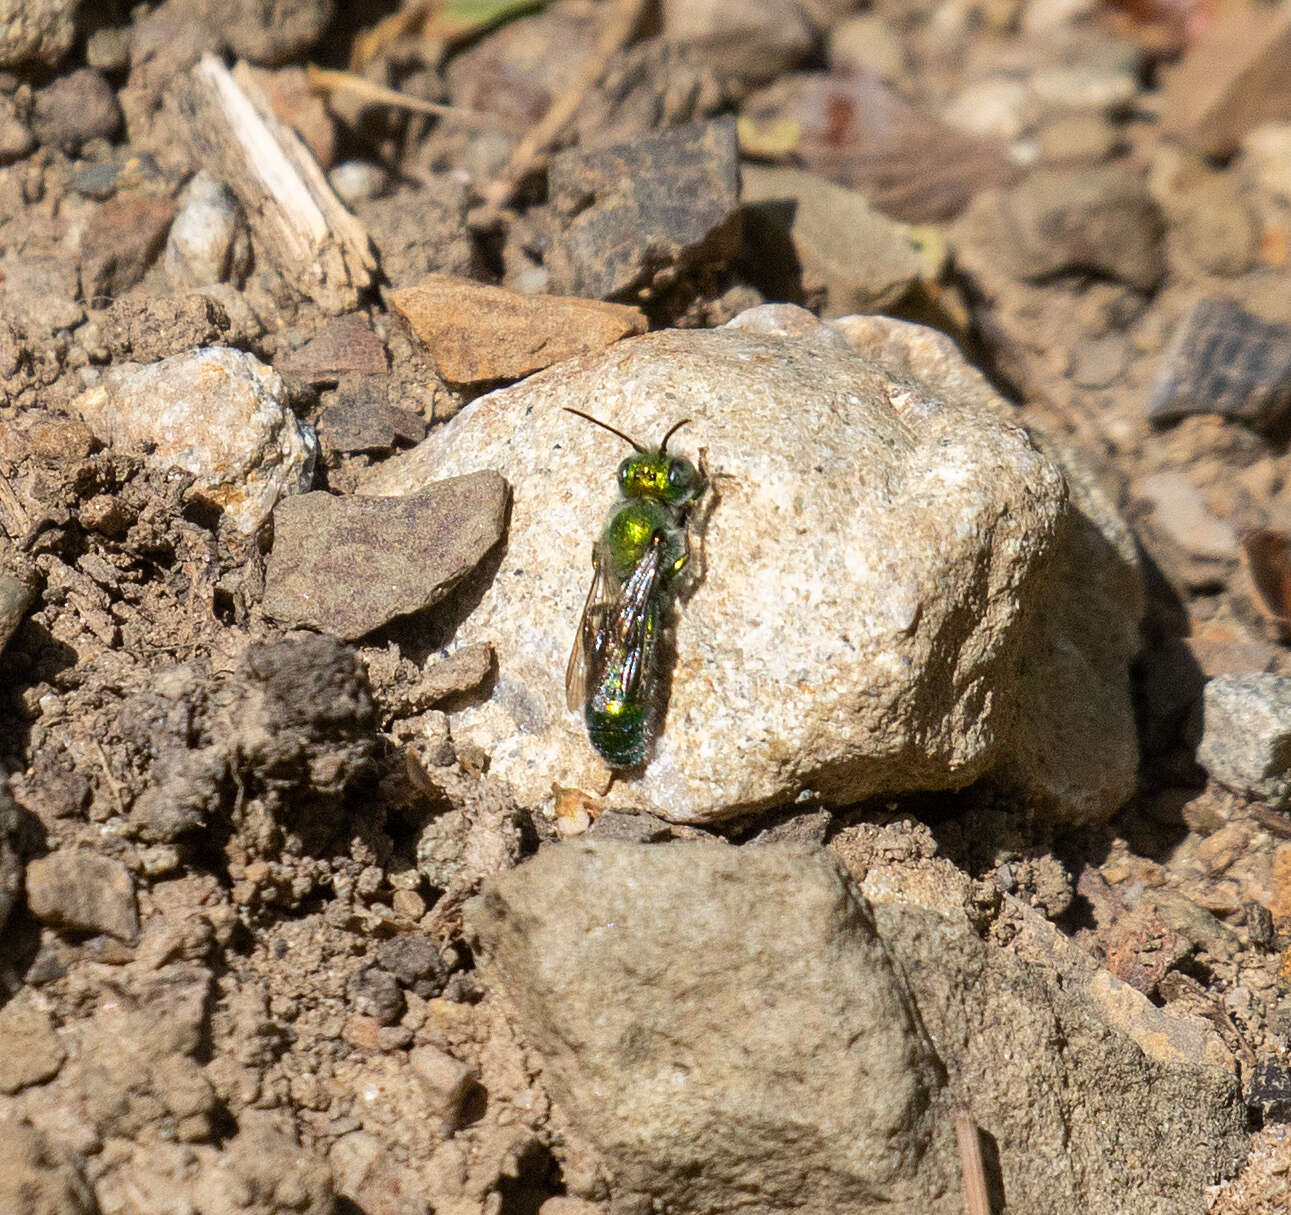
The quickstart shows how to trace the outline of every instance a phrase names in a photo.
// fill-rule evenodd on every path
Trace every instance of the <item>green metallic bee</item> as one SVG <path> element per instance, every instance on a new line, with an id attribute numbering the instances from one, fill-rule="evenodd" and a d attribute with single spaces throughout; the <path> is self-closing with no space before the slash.
<path id="1" fill-rule="evenodd" d="M 621 463 L 616 474 L 621 499 L 612 509 L 593 554 L 593 577 L 566 672 L 567 707 L 582 712 L 591 745 L 612 768 L 630 768 L 644 763 L 660 709 L 659 643 L 679 587 L 679 577 L 689 561 L 688 514 L 708 485 L 701 455 L 699 468 L 683 457 L 667 453 L 668 440 L 689 418 L 672 426 L 656 448 L 647 448 L 620 431 L 578 410 L 567 410 L 625 439 L 635 451 Z"/>

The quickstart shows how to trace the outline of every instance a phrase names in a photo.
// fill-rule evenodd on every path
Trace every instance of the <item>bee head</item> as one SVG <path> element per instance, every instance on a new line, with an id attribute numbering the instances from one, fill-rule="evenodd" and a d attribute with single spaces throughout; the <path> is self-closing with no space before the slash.
<path id="1" fill-rule="evenodd" d="M 669 454 L 661 449 L 637 452 L 627 458 L 620 464 L 617 475 L 621 493 L 628 498 L 648 498 L 676 505 L 684 504 L 697 496 L 702 488 L 702 478 L 693 464 L 683 457 Z"/>
<path id="2" fill-rule="evenodd" d="M 634 453 L 620 464 L 617 475 L 621 493 L 627 498 L 646 498 L 679 506 L 691 501 L 702 493 L 706 484 L 704 475 L 686 458 L 667 454 L 667 442 L 677 430 L 688 423 L 688 419 L 677 422 L 667 431 L 657 449 L 648 449 L 620 430 L 578 409 L 563 407 L 569 412 L 617 435 L 633 447 Z"/>

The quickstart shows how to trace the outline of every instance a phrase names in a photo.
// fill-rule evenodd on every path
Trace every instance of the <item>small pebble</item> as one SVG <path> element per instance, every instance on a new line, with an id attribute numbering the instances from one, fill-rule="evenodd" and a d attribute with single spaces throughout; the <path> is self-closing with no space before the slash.
<path id="1" fill-rule="evenodd" d="M 1205 684 L 1197 760 L 1217 782 L 1243 795 L 1266 801 L 1278 809 L 1291 805 L 1291 677 L 1265 673 L 1221 675 Z"/>
<path id="2" fill-rule="evenodd" d="M 126 866 L 117 860 L 90 852 L 65 850 L 54 852 L 30 862 L 26 872 L 27 905 L 36 919 L 60 928 L 108 934 L 124 941 L 133 941 L 137 937 L 139 924 L 132 878 Z"/>
<path id="3" fill-rule="evenodd" d="M 98 71 L 86 68 L 59 77 L 35 94 L 31 117 L 32 132 L 39 143 L 74 155 L 87 141 L 97 138 L 110 138 L 116 134 L 122 124 L 122 113 L 111 85 Z"/>
<path id="4" fill-rule="evenodd" d="M 359 972 L 350 982 L 350 996 L 356 1011 L 360 1016 L 373 1018 L 379 1025 L 391 1025 L 398 1021 L 404 1010 L 404 998 L 397 979 L 385 969 L 370 965 Z"/>
<path id="5" fill-rule="evenodd" d="M 392 897 L 392 907 L 396 914 L 404 918 L 415 921 L 420 919 L 426 910 L 426 904 L 421 895 L 412 890 L 396 890 Z"/>
<path id="6" fill-rule="evenodd" d="M 366 161 L 348 159 L 329 170 L 328 179 L 333 189 L 347 207 L 383 195 L 388 185 L 388 176 L 381 167 Z"/>
<path id="7" fill-rule="evenodd" d="M 1182 472 L 1166 471 L 1146 476 L 1134 485 L 1135 494 L 1152 504 L 1153 519 L 1170 540 L 1191 556 L 1205 560 L 1235 560 L 1238 554 L 1238 537 L 1234 527 L 1210 513 L 1200 493 Z"/>
<path id="8" fill-rule="evenodd" d="M 476 1083 L 476 1073 L 473 1068 L 434 1046 L 421 1046 L 410 1052 L 409 1061 L 429 1099 L 434 1113 L 439 1117 L 445 1130 L 450 1131 L 458 1126 L 463 1105 L 467 1096 Z"/>
<path id="9" fill-rule="evenodd" d="M 227 186 L 202 170 L 194 177 L 187 187 L 178 213 L 171 227 L 164 255 L 164 267 L 173 284 L 181 288 L 208 286 L 225 281 L 229 273 L 233 243 L 238 231 L 240 215 L 236 199 Z"/>

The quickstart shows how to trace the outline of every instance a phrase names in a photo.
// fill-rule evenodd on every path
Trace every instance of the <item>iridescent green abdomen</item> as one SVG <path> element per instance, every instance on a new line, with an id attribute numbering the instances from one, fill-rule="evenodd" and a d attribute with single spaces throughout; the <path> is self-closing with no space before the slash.
<path id="1" fill-rule="evenodd" d="M 651 602 L 646 610 L 644 653 L 640 657 L 643 667 L 637 680 L 625 679 L 624 661 L 616 657 L 608 664 L 603 677 L 591 691 L 585 707 L 584 718 L 589 741 L 600 756 L 613 767 L 631 767 L 643 762 L 649 745 L 657 679 L 655 645 L 660 625 L 659 603 Z"/>

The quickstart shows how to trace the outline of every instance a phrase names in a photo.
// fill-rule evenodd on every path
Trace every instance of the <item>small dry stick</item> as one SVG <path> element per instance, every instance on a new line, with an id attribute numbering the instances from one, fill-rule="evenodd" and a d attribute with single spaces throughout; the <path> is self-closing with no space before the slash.
<path id="1" fill-rule="evenodd" d="M 351 92 L 366 102 L 398 108 L 432 116 L 451 118 L 467 125 L 489 130 L 513 130 L 514 124 L 502 116 L 424 100 L 374 83 L 352 73 L 308 65 L 306 71 L 310 87 L 317 92 Z"/>
<path id="2" fill-rule="evenodd" d="M 583 63 L 570 86 L 555 98 L 544 115 L 521 141 L 500 174 L 485 190 L 485 206 L 496 212 L 509 202 L 518 183 L 542 163 L 552 143 L 572 117 L 586 94 L 601 78 L 611 56 L 633 35 L 646 0 L 613 0 L 614 10 L 610 15 L 597 46 Z"/>
<path id="3" fill-rule="evenodd" d="M 92 739 L 113 802 L 118 815 L 124 814 L 125 810 L 120 786 L 112 773 L 106 753 L 99 739 Z"/>
<path id="4" fill-rule="evenodd" d="M 959 1149 L 964 1191 L 966 1215 L 992 1215 L 978 1129 L 967 1109 L 961 1105 L 955 1109 L 953 1117 L 954 1127 Z"/>
<path id="5" fill-rule="evenodd" d="M 365 227 L 340 202 L 315 158 L 295 131 L 276 117 L 246 64 L 238 64 L 232 74 L 215 55 L 205 54 L 188 75 L 187 85 L 179 89 L 180 109 L 187 122 L 187 134 L 195 160 L 228 185 L 238 197 L 258 246 L 290 284 L 332 316 L 355 309 L 361 291 L 371 285 L 378 261 Z"/>

